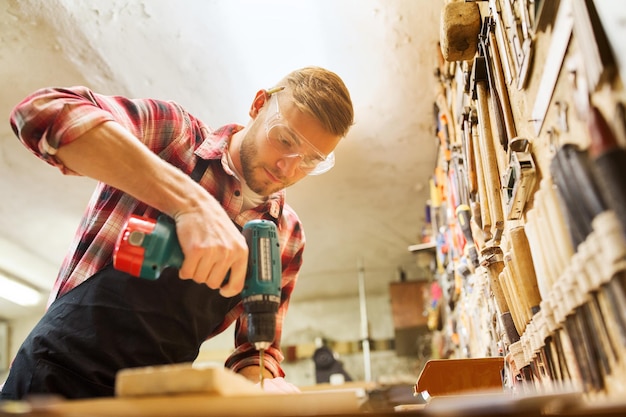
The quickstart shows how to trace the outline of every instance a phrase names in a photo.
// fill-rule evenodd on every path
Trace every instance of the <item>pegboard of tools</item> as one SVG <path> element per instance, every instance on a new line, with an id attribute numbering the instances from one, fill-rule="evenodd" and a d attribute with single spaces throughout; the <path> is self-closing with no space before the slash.
<path id="1" fill-rule="evenodd" d="M 533 392 L 567 388 L 580 391 L 587 400 L 623 397 L 626 392 L 626 145 L 625 91 L 611 50 L 619 43 L 606 34 L 593 1 L 553 1 L 491 0 L 487 1 L 448 1 L 442 10 L 434 102 L 438 159 L 431 181 L 431 198 L 428 204 L 433 228 L 427 232 L 436 245 L 437 265 L 435 276 L 443 290 L 445 357 L 501 356 L 505 358 L 504 388 Z"/>

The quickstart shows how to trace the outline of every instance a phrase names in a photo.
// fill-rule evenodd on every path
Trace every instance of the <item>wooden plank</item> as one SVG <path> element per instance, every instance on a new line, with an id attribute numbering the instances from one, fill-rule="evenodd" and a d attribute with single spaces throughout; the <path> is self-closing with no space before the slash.
<path id="1" fill-rule="evenodd" d="M 47 415 L 70 417 L 78 416 L 103 417 L 162 417 L 196 417 L 222 415 L 227 416 L 300 416 L 357 413 L 364 396 L 361 390 L 349 389 L 292 393 L 276 393 L 263 391 L 258 385 L 235 373 L 218 365 L 194 367 L 190 364 L 180 364 L 129 369 L 121 370 L 116 379 L 116 397 L 91 399 L 69 400 L 49 403 L 38 410 Z"/>
<path id="2" fill-rule="evenodd" d="M 263 394 L 261 388 L 250 380 L 219 365 L 207 365 L 177 364 L 169 365 L 135 368 L 121 370 L 117 375 L 115 389 L 117 397 L 133 397 L 151 395 L 163 395 L 176 394 L 207 393 L 224 396 Z"/>
<path id="3" fill-rule="evenodd" d="M 45 411 L 55 416 L 72 417 L 148 417 L 169 417 L 242 416 L 242 417 L 331 415 L 357 413 L 359 409 L 358 399 L 355 391 L 345 390 L 341 391 L 309 392 L 282 394 L 266 393 L 250 395 L 228 396 L 201 394 L 187 394 L 159 396 L 131 397 L 65 401 L 50 405 Z"/>

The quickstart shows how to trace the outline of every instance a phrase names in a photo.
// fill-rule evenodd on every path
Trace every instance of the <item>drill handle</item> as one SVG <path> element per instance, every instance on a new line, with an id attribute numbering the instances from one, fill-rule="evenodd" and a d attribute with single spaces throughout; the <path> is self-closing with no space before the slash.
<path id="1" fill-rule="evenodd" d="M 157 280 L 164 269 L 168 267 L 180 268 L 184 258 L 176 233 L 174 220 L 162 214 L 156 221 L 152 219 L 133 215 L 129 219 L 116 243 L 113 255 L 114 267 L 119 270 L 144 279 Z"/>

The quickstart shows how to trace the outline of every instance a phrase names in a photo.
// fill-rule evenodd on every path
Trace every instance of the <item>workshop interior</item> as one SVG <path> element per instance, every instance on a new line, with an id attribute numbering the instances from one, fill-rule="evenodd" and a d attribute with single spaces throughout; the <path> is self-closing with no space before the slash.
<path id="1" fill-rule="evenodd" d="M 296 68 L 314 64 L 334 71 L 346 82 L 355 108 L 355 123 L 336 149 L 336 167 L 321 176 L 310 176 L 287 190 L 287 201 L 301 218 L 306 234 L 304 261 L 284 324 L 281 345 L 286 379 L 302 391 L 290 394 L 264 393 L 257 385 L 222 367 L 233 348 L 233 328 L 204 343 L 194 363 L 120 370 L 113 398 L 73 400 L 54 398 L 0 402 L 0 415 L 67 416 L 340 415 L 519 416 L 617 416 L 626 414 L 626 126 L 624 80 L 626 76 L 626 4 L 605 0 L 180 0 L 115 0 L 106 2 L 62 0 L 0 0 L 0 113 L 0 335 L 0 385 L 6 379 L 13 356 L 46 309 L 54 280 L 96 184 L 83 176 L 66 175 L 39 160 L 18 142 L 7 120 L 13 106 L 39 87 L 83 85 L 104 94 L 174 100 L 212 127 L 234 122 L 245 124 L 254 94 Z M 126 228 L 119 262 L 137 276 L 158 280 L 159 265 L 179 265 L 181 253 L 169 222 L 137 220 Z M 149 245 L 152 239 L 167 242 L 167 253 L 137 263 L 133 246 Z M 246 243 L 254 249 L 275 235 L 265 224 L 251 224 Z M 272 281 L 249 290 L 280 298 Z M 273 259 L 278 255 L 254 250 L 254 257 Z M 259 319 L 273 326 L 273 314 Z"/>

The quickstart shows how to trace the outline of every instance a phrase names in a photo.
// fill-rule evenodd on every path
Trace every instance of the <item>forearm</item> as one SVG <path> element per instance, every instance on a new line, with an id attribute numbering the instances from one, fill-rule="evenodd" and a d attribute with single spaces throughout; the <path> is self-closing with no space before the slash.
<path id="1" fill-rule="evenodd" d="M 68 144 L 58 149 L 56 156 L 66 168 L 77 173 L 100 181 L 119 189 L 173 217 L 177 216 L 181 211 L 188 210 L 200 204 L 218 204 L 201 187 L 182 171 L 163 160 L 151 151 L 128 131 L 116 122 L 106 122 L 95 127 Z"/>

